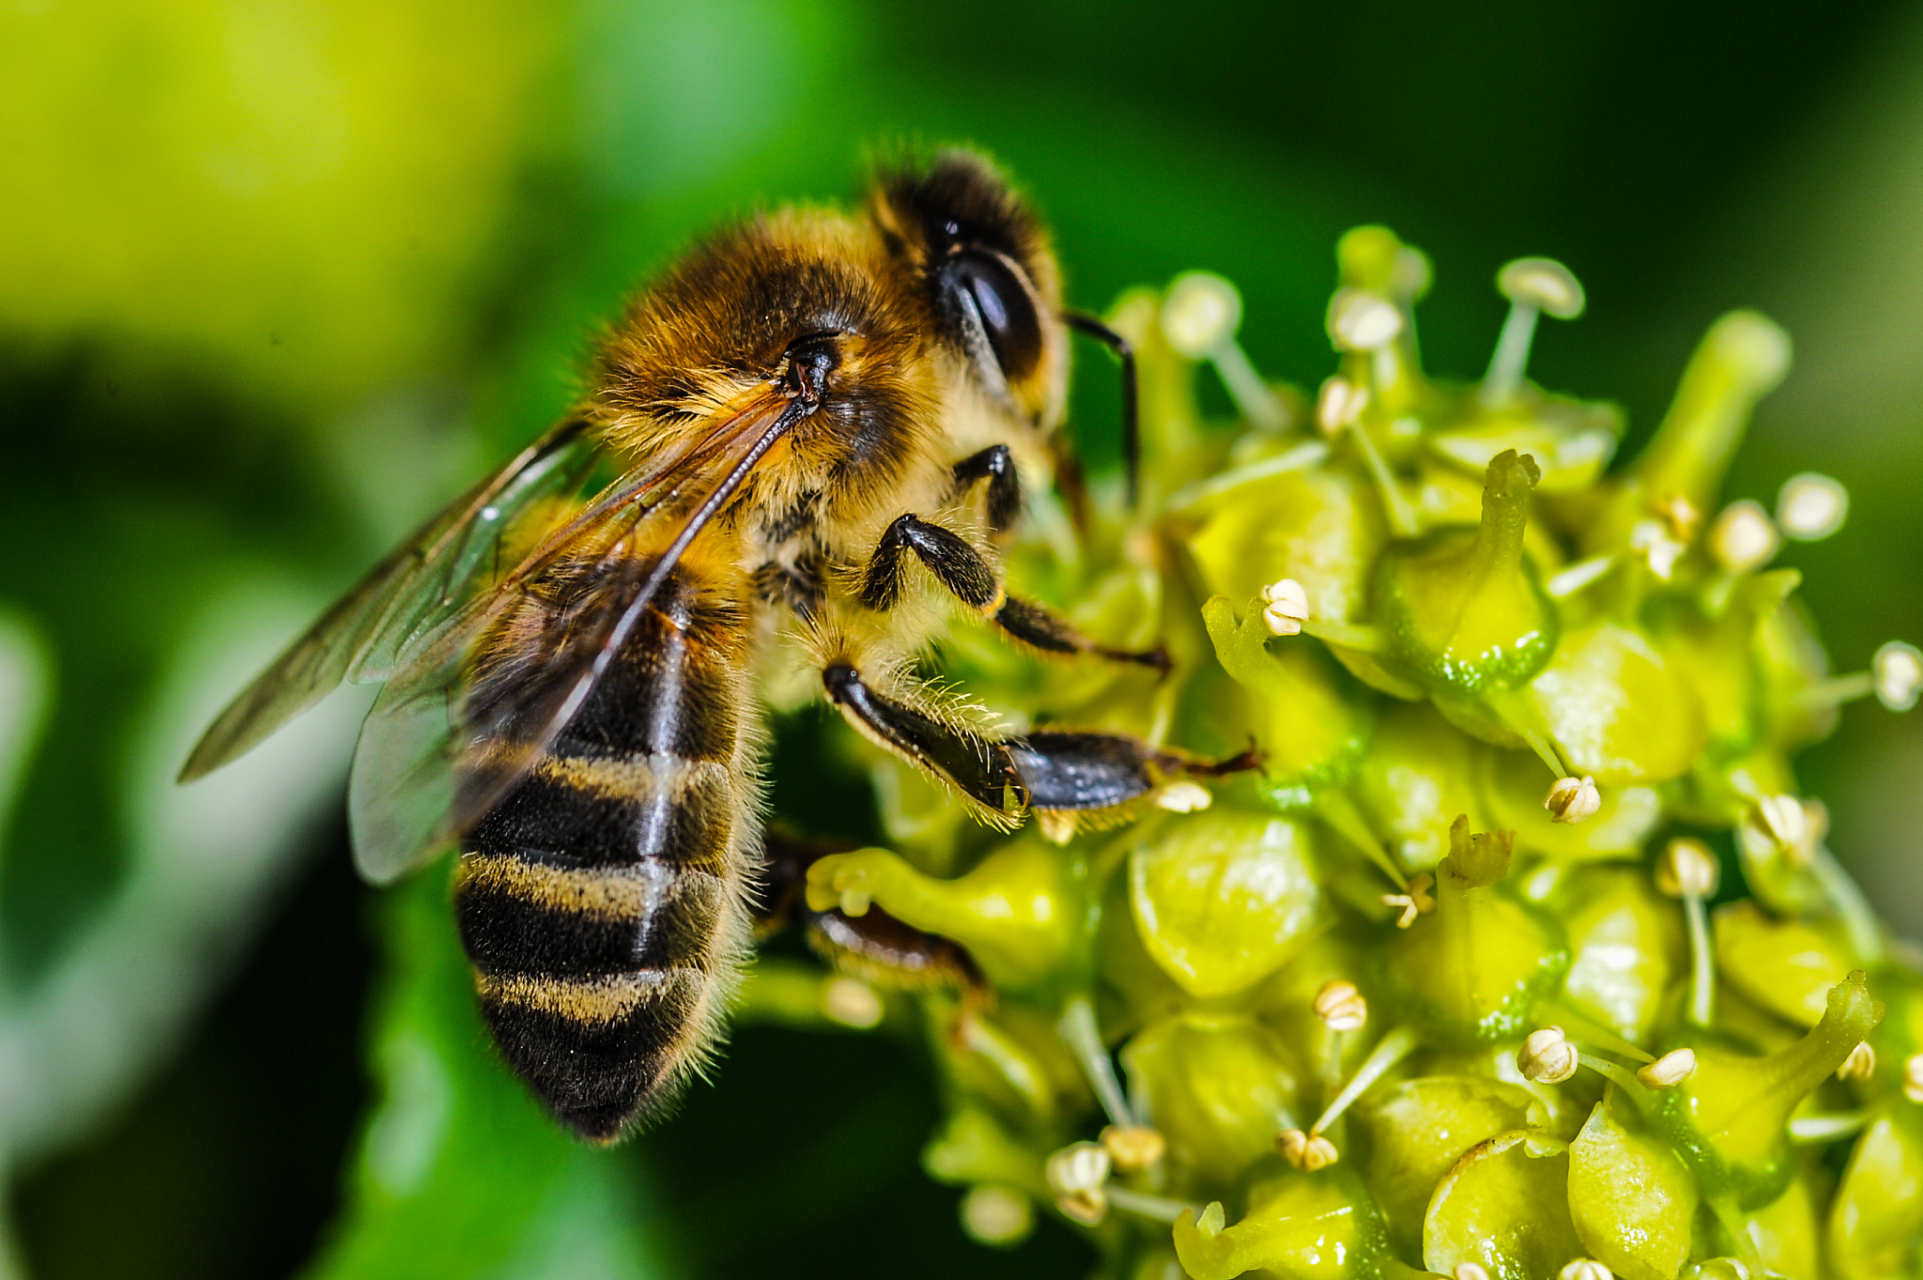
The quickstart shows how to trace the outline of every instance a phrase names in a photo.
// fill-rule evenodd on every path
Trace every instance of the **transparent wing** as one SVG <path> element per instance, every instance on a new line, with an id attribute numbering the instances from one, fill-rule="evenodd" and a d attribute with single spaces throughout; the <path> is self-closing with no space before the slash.
<path id="1" fill-rule="evenodd" d="M 394 880 L 433 856 L 492 808 L 531 768 L 586 699 L 684 553 L 779 437 L 802 416 L 803 409 L 769 388 L 673 457 L 648 463 L 614 483 L 492 590 L 420 634 L 401 654 L 363 728 L 350 782 L 349 811 L 357 864 L 364 877 L 378 885 Z"/>
<path id="2" fill-rule="evenodd" d="M 503 543 L 532 540 L 540 531 L 529 528 L 545 517 L 544 500 L 572 490 L 582 482 L 602 450 L 579 419 L 561 423 L 436 515 L 370 572 L 238 696 L 206 730 L 178 777 L 181 782 L 193 781 L 240 756 L 348 679 L 369 682 L 385 678 L 396 654 L 414 638 L 459 609 L 496 573 Z"/>

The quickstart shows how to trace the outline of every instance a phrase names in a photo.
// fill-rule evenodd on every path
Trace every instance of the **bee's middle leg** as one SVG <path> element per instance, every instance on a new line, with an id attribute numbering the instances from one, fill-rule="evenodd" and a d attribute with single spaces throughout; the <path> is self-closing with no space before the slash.
<path id="1" fill-rule="evenodd" d="M 1149 666 L 1165 673 L 1171 668 L 1167 650 L 1131 651 L 1102 646 L 1042 605 L 1007 594 L 993 566 L 973 545 L 950 529 L 905 513 L 888 526 L 868 563 L 859 593 L 864 606 L 883 612 L 897 605 L 904 586 L 908 555 L 912 553 L 954 597 L 991 618 L 1006 635 L 1031 648 L 1055 656 L 1090 655 L 1113 661 Z"/>
<path id="2" fill-rule="evenodd" d="M 1178 776 L 1216 776 L 1257 766 L 1251 753 L 1220 762 L 1199 760 L 1179 752 L 1156 748 L 1139 738 L 1121 734 L 1041 730 L 1016 738 L 992 739 L 893 699 L 871 687 L 851 663 L 837 660 L 822 670 L 825 695 L 862 735 L 959 792 L 994 821 L 1017 820 L 1025 812 L 1073 814 L 1125 808 Z"/>

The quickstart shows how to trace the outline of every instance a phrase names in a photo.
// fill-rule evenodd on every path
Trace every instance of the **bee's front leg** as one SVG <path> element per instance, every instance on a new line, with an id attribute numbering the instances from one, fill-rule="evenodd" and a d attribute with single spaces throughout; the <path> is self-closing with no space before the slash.
<path id="1" fill-rule="evenodd" d="M 1012 452 L 1006 444 L 996 444 L 969 456 L 955 464 L 952 471 L 955 495 L 959 496 L 986 479 L 986 514 L 990 530 L 999 534 L 1011 527 L 1021 512 L 1022 491 Z"/>
<path id="2" fill-rule="evenodd" d="M 954 597 L 992 619 L 1007 636 L 1036 651 L 1053 656 L 1091 655 L 1112 661 L 1151 666 L 1166 675 L 1171 663 L 1165 648 L 1137 652 L 1102 646 L 1042 605 L 1007 595 L 993 565 L 966 539 L 944 527 L 904 513 L 884 533 L 864 573 L 859 595 L 864 606 L 882 612 L 897 605 L 904 585 L 908 553 L 912 553 Z"/>

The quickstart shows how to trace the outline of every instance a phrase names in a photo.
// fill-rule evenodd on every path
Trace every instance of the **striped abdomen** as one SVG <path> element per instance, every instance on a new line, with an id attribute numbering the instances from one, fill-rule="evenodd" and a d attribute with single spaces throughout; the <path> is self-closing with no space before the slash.
<path id="1" fill-rule="evenodd" d="M 699 589 L 685 566 L 674 573 L 590 697 L 531 773 L 473 828 L 465 843 L 454 895 L 462 940 L 476 972 L 481 1004 L 499 1050 L 562 1122 L 588 1140 L 611 1140 L 695 1066 L 715 1033 L 747 936 L 743 886 L 758 854 L 742 618 L 731 600 Z"/>

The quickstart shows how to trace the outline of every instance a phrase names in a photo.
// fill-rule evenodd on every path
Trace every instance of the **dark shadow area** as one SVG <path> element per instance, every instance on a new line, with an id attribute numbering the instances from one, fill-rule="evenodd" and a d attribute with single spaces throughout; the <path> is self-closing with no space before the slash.
<path id="1" fill-rule="evenodd" d="M 890 1280 L 900 1277 L 1064 1277 L 1085 1274 L 1094 1257 L 1066 1227 L 1042 1215 L 1035 1235 L 1012 1251 L 994 1250 L 965 1237 L 956 1213 L 961 1191 L 932 1182 L 920 1168 L 919 1152 L 940 1116 L 932 1071 L 914 1044 L 878 1036 L 805 1032 L 761 1026 L 737 1029 L 711 1085 L 691 1088 L 678 1115 L 637 1144 L 651 1165 L 663 1214 L 678 1224 L 677 1236 L 696 1275 L 717 1279 L 750 1276 Z"/>
<path id="2" fill-rule="evenodd" d="M 35 1280 L 273 1280 L 289 1275 L 309 1256 L 341 1204 L 344 1164 L 369 1094 L 362 1059 L 364 1010 L 372 961 L 365 923 L 368 893 L 352 872 L 344 821 L 326 833 L 240 972 L 208 1011 L 184 1052 L 99 1134 L 29 1173 L 16 1188 L 15 1210 L 21 1246 Z"/>

